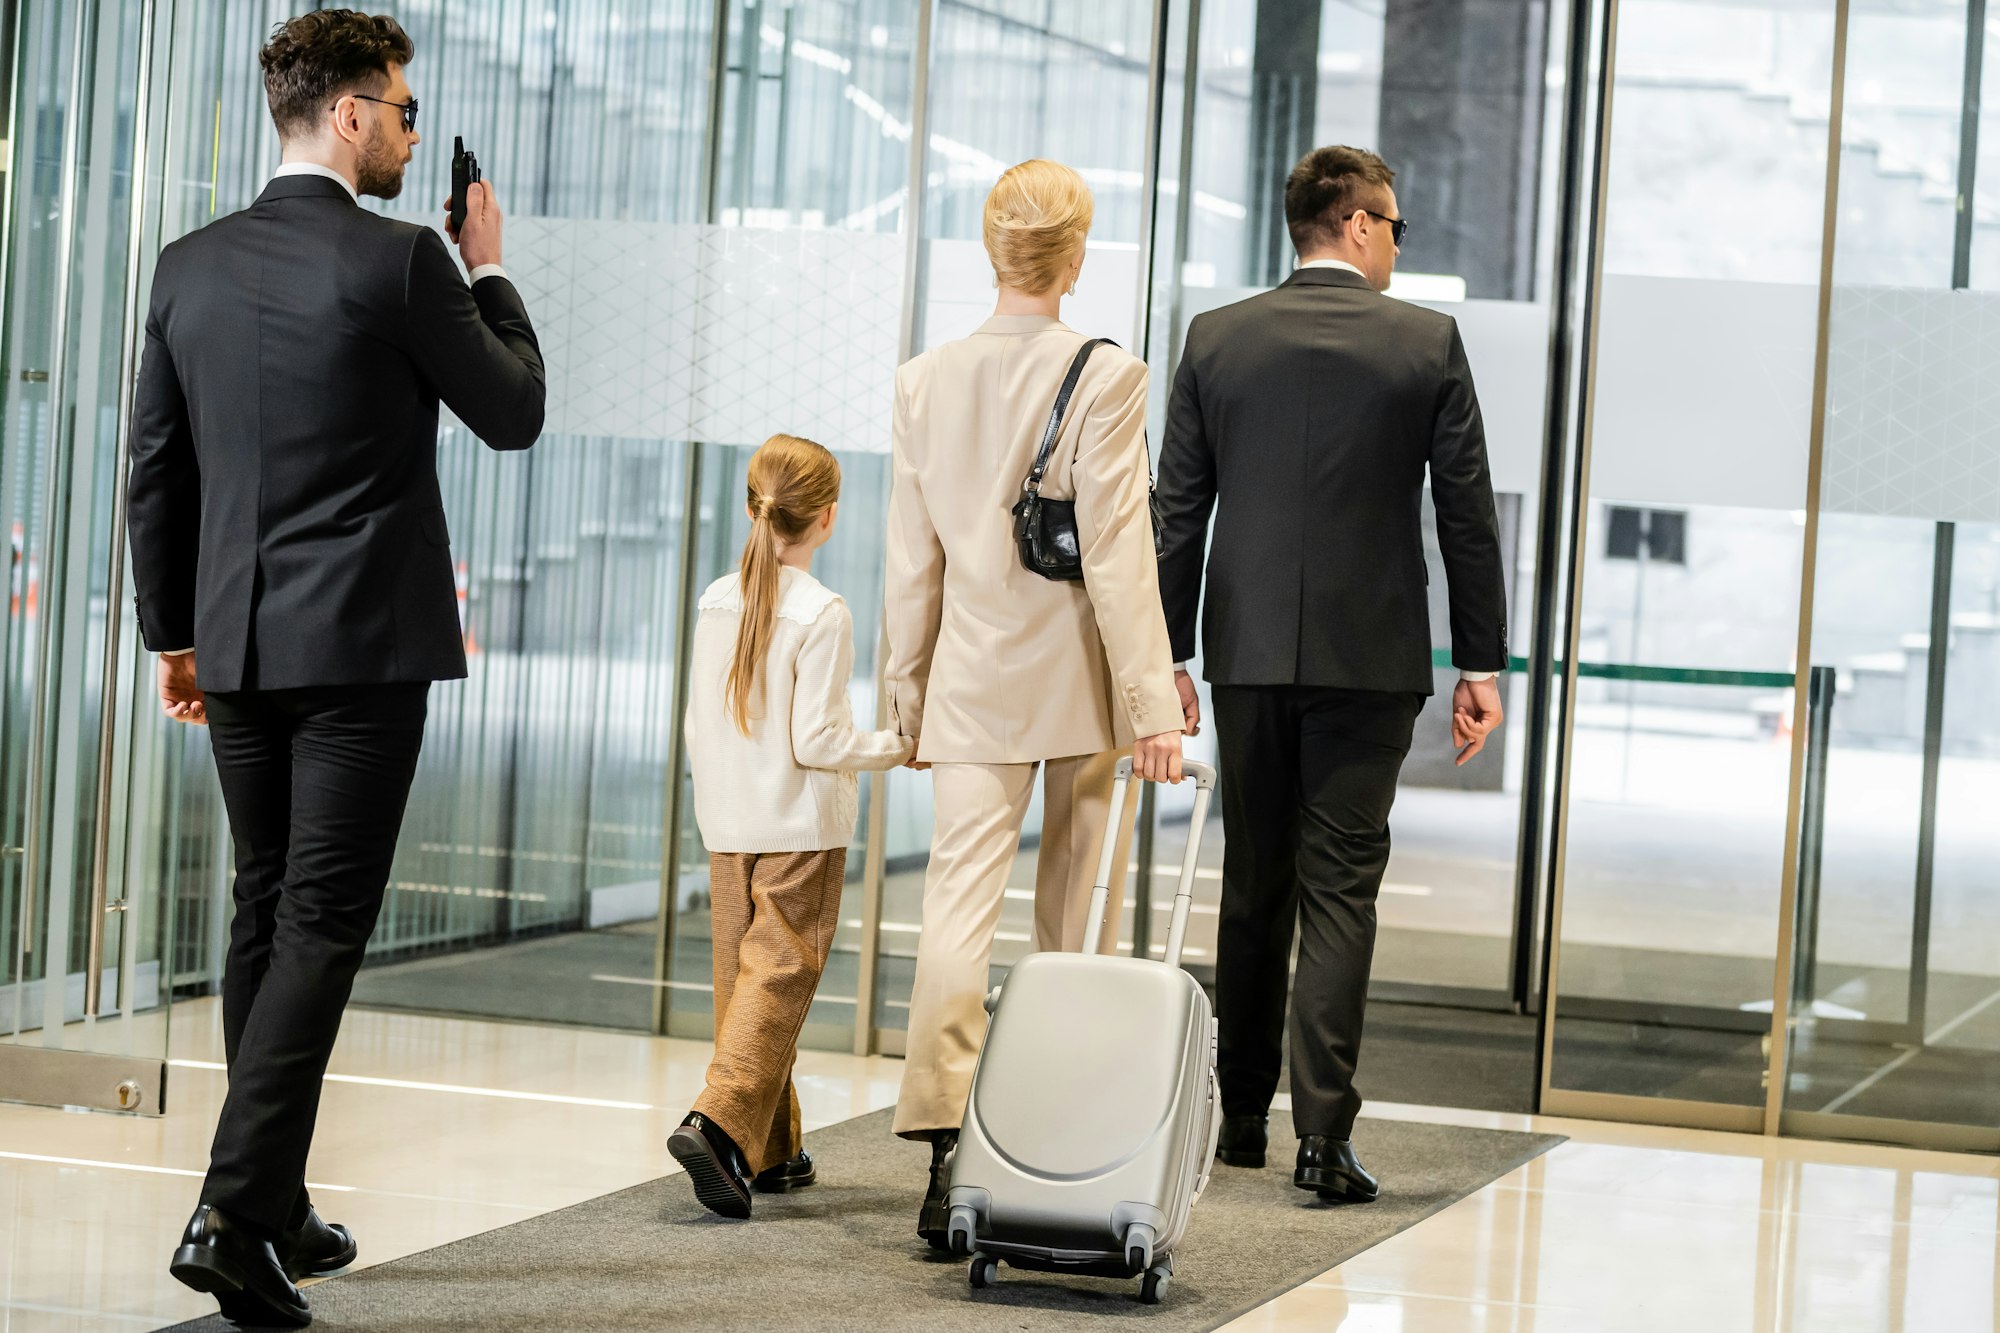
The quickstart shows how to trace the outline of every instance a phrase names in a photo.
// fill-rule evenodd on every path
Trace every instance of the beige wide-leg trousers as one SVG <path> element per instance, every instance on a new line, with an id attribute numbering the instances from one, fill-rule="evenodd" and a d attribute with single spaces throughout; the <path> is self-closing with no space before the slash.
<path id="1" fill-rule="evenodd" d="M 1038 768 L 1043 771 L 1043 815 L 1034 912 L 1036 949 L 1077 951 L 1085 938 L 1089 902 L 1108 820 L 1113 771 L 1121 751 L 1023 764 L 994 765 L 941 763 L 934 765 L 934 835 L 925 886 L 904 1073 L 893 1130 L 904 1137 L 926 1138 L 931 1131 L 959 1127 L 987 1022 L 982 1002 L 989 988 L 989 961 L 1007 885 Z M 1122 891 L 1138 785 L 1129 784 L 1100 952 L 1116 953 Z"/>
<path id="2" fill-rule="evenodd" d="M 692 1107 L 722 1127 L 741 1149 L 753 1175 L 792 1158 L 803 1146 L 800 1108 L 791 1077 L 799 1036 L 825 966 L 839 921 L 846 849 L 813 852 L 768 854 L 711 854 L 712 948 L 716 1043 L 703 1092 Z"/>

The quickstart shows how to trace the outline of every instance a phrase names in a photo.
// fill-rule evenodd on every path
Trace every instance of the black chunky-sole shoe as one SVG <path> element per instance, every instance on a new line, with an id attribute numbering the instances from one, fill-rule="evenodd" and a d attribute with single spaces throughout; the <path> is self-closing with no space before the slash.
<path id="1" fill-rule="evenodd" d="M 751 1192 L 744 1174 L 731 1159 L 741 1160 L 732 1140 L 703 1115 L 691 1114 L 670 1136 L 667 1144 L 670 1153 L 683 1167 L 692 1183 L 697 1200 L 710 1210 L 720 1215 L 741 1220 L 751 1217 Z"/>
<path id="2" fill-rule="evenodd" d="M 932 1249 L 942 1253 L 950 1253 L 949 1228 L 949 1210 L 946 1203 L 950 1157 L 958 1142 L 958 1130 L 938 1131 L 932 1142 L 932 1156 L 926 1193 L 920 1212 L 917 1230 L 919 1235 Z"/>

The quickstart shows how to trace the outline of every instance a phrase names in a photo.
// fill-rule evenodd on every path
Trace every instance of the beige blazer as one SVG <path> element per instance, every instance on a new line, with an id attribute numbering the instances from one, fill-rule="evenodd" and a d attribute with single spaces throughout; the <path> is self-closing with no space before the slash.
<path id="1" fill-rule="evenodd" d="M 894 728 L 917 739 L 922 762 L 1022 763 L 1129 747 L 1135 738 L 1179 729 L 1181 722 L 1148 513 L 1150 475 L 1144 430 L 1148 376 L 1146 364 L 1113 346 L 1096 349 L 1080 381 L 1044 483 L 1045 496 L 1076 500 L 1085 578 L 1081 583 L 1048 581 L 1022 568 L 1010 519 L 1068 366 L 1084 338 L 1052 318 L 1007 315 L 990 319 L 970 337 L 934 348 L 903 365 L 896 378 L 887 555 L 887 693 Z"/>

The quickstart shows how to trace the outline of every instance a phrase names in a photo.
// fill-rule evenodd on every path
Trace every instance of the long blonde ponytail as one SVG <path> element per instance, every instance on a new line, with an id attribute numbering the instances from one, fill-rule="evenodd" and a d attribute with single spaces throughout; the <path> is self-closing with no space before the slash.
<path id="1" fill-rule="evenodd" d="M 780 433 L 771 437 L 754 453 L 748 468 L 747 501 L 753 524 L 739 565 L 744 609 L 725 690 L 730 716 L 746 737 L 751 729 L 750 700 L 757 686 L 775 626 L 780 582 L 780 546 L 799 542 L 840 497 L 841 471 L 832 453 L 814 441 Z"/>

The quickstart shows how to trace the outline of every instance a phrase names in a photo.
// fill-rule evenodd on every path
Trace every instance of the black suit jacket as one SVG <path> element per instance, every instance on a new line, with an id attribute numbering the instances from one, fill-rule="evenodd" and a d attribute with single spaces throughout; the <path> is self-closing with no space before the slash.
<path id="1" fill-rule="evenodd" d="M 1215 514 L 1203 623 L 1204 674 L 1212 684 L 1316 686 L 1429 693 L 1433 683 L 1421 506 L 1427 464 L 1449 589 L 1454 663 L 1465 670 L 1503 670 L 1508 662 L 1504 575 L 1481 420 L 1463 344 L 1451 317 L 1382 296 L 1345 269 L 1301 269 L 1279 288 L 1193 320 L 1172 392 L 1158 488 L 1162 525 L 1161 588 L 1176 661 L 1193 658 L 1210 515 Z"/>
<path id="2" fill-rule="evenodd" d="M 129 535 L 141 635 L 154 652 L 196 648 L 200 686 L 218 692 L 451 679 L 466 675 L 452 564 L 435 460 L 439 400 L 496 450 L 527 449 L 541 432 L 545 393 L 543 364 L 523 302 L 509 281 L 492 275 L 469 289 L 436 231 L 363 210 L 336 181 L 311 176 L 275 178 L 253 205 L 167 246 L 157 265 L 136 394 L 129 489 Z"/>

